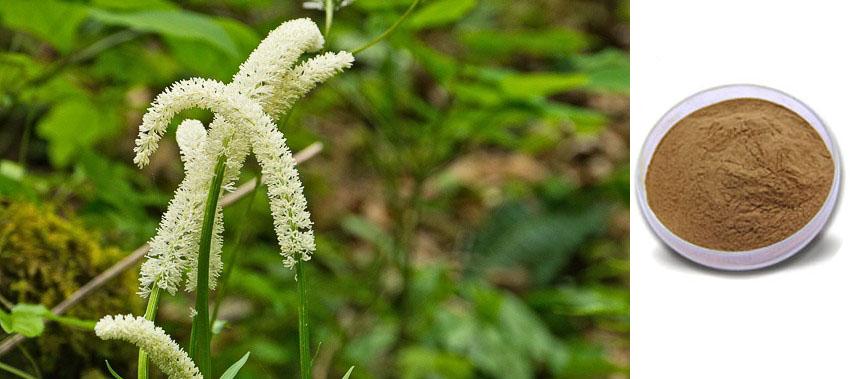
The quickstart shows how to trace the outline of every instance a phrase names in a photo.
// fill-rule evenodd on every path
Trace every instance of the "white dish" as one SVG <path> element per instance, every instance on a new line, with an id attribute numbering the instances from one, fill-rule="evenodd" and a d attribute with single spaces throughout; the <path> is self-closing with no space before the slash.
<path id="1" fill-rule="evenodd" d="M 841 184 L 840 175 L 840 159 L 837 145 L 821 120 L 810 108 L 795 98 L 778 90 L 754 85 L 727 85 L 706 90 L 690 96 L 675 106 L 664 115 L 648 135 L 641 150 L 637 163 L 635 181 L 638 203 L 645 220 L 658 237 L 673 250 L 690 260 L 703 265 L 717 269 L 741 271 L 761 268 L 775 264 L 792 256 L 801 250 L 819 234 L 827 223 L 836 205 Z M 645 186 L 646 171 L 659 143 L 669 130 L 681 119 L 697 110 L 719 102 L 738 98 L 753 98 L 766 100 L 783 106 L 793 111 L 803 118 L 818 132 L 832 156 L 834 164 L 834 175 L 831 189 L 823 205 L 816 215 L 802 228 L 785 239 L 771 245 L 753 250 L 729 252 L 710 249 L 693 244 L 675 235 L 661 223 L 648 205 Z"/>

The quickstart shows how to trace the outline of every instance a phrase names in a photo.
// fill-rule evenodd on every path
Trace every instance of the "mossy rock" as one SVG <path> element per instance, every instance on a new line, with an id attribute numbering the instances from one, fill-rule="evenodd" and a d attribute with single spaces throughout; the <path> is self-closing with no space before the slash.
<path id="1" fill-rule="evenodd" d="M 99 236 L 76 219 L 61 217 L 52 206 L 0 201 L 0 295 L 11 303 L 36 303 L 51 307 L 62 301 L 94 277 L 124 257 L 125 253 L 115 248 L 101 246 Z M 91 332 L 49 323 L 43 335 L 26 343 L 25 347 L 35 358 L 45 377 L 56 378 L 76 378 L 88 368 L 104 369 L 104 358 L 114 362 L 131 362 L 136 350 L 126 344 L 101 341 Z M 96 320 L 107 314 L 139 314 L 142 307 L 140 298 L 135 294 L 137 287 L 137 270 L 131 269 L 111 281 L 68 310 L 67 315 L 85 320 Z M 31 365 L 19 352 L 10 352 L 3 360 L 29 370 Z"/>

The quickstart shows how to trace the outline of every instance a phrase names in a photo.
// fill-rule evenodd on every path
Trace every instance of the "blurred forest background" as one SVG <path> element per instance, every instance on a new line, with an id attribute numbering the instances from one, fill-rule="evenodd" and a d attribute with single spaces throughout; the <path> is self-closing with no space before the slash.
<path id="1" fill-rule="evenodd" d="M 425 0 L 394 35 L 357 55 L 355 66 L 314 91 L 278 122 L 294 152 L 320 141 L 322 152 L 299 166 L 316 228 L 318 249 L 308 268 L 315 378 L 339 378 L 353 365 L 353 378 L 626 378 L 629 362 L 628 142 L 629 138 L 629 4 L 627 0 Z M 196 75 L 226 81 L 268 31 L 288 19 L 308 16 L 323 26 L 324 12 L 304 8 L 301 1 L 194 0 L 174 2 L 164 0 L 2 1 L 0 10 L 0 307 L 26 302 L 52 306 L 150 238 L 183 174 L 172 127 L 150 166 L 138 171 L 132 163 L 132 148 L 141 117 L 154 96 L 174 81 Z M 239 377 L 294 377 L 298 371 L 297 296 L 293 273 L 281 265 L 266 198 L 262 192 L 246 197 L 226 210 L 225 263 L 233 256 L 236 263 L 221 306 L 213 348 L 215 372 L 220 372 L 248 350 L 252 355 Z M 0 357 L 0 361 L 47 378 L 106 377 L 104 358 L 124 374 L 134 371 L 136 350 L 126 344 L 100 342 L 92 334 L 51 324 L 45 333 Z M 389 28 L 412 0 L 357 0 L 335 12 L 326 48 L 353 50 Z M 93 320 L 107 314 L 145 311 L 136 291 L 138 265 L 68 311 L 73 316 Z M 181 342 L 188 341 L 191 298 L 165 296 L 158 321 Z M 259 174 L 257 163 L 249 162 L 243 182 Z M 211 114 L 198 111 L 184 115 L 210 122 Z"/>

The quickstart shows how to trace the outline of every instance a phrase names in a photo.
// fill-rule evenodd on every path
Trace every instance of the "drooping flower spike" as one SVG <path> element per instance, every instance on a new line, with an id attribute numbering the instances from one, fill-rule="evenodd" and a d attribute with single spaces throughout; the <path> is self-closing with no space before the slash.
<path id="1" fill-rule="evenodd" d="M 215 116 L 207 131 L 199 129 L 200 121 L 185 120 L 178 129 L 178 138 L 186 168 L 186 176 L 175 194 L 154 238 L 140 277 L 140 294 L 147 296 L 153 283 L 173 294 L 187 271 L 186 289 L 191 291 L 195 288 L 196 263 L 206 192 L 214 174 L 215 161 L 221 156 L 226 157 L 225 187 L 232 186 L 249 151 L 253 151 L 262 167 L 263 181 L 267 184 L 273 218 L 285 266 L 290 267 L 299 259 L 308 260 L 314 248 L 312 226 L 294 160 L 283 136 L 271 119 L 288 111 L 294 102 L 316 86 L 352 64 L 353 56 L 348 52 L 325 53 L 298 64 L 294 63 L 302 53 L 321 49 L 324 41 L 316 25 L 308 19 L 299 19 L 284 23 L 271 32 L 242 65 L 230 84 L 226 85 L 218 81 L 194 78 L 175 83 L 156 98 L 144 117 L 136 143 L 134 160 L 140 167 L 146 165 L 170 122 L 177 113 L 188 108 L 204 108 L 212 111 Z M 210 267 L 210 287 L 214 288 L 221 266 L 219 253 L 222 224 L 217 213 Z"/>
<path id="2" fill-rule="evenodd" d="M 170 378 L 177 379 L 203 379 L 197 367 L 185 351 L 180 348 L 178 344 L 159 327 L 152 322 L 142 317 L 135 317 L 131 315 L 104 316 L 95 326 L 95 335 L 104 340 L 121 340 L 130 342 L 146 352 L 155 365 Z"/>

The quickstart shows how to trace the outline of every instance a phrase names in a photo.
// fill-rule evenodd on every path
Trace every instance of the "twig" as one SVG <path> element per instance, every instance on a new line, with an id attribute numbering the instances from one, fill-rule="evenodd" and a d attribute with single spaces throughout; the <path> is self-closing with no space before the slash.
<path id="1" fill-rule="evenodd" d="M 101 287 L 107 282 L 133 266 L 143 258 L 149 249 L 147 242 L 111 267 L 95 277 L 50 310 L 56 315 L 63 314 L 67 309 L 76 304 L 95 290 Z M 256 187 L 257 180 L 250 180 L 245 184 L 241 185 L 234 191 L 222 197 L 220 204 L 224 207 L 231 205 L 250 192 Z M 322 150 L 323 146 L 320 142 L 315 142 L 293 156 L 299 164 L 312 158 Z M 3 340 L 0 344 L 0 356 L 4 355 L 25 339 L 23 336 L 17 334 Z"/>

